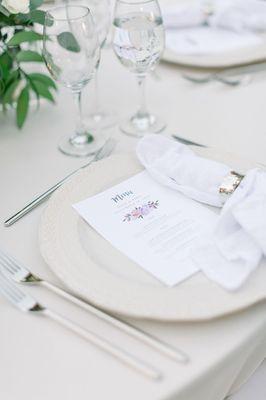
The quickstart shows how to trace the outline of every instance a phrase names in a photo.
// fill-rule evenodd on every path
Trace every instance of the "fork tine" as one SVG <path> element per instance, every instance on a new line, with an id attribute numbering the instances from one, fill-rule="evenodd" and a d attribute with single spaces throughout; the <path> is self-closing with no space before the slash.
<path id="1" fill-rule="evenodd" d="M 38 302 L 33 298 L 24 292 L 22 291 L 12 283 L 12 281 L 7 278 L 4 274 L 0 272 L 0 293 L 8 300 L 12 303 L 18 308 L 22 311 L 40 311 L 44 310 L 44 308 L 38 304 Z"/>
<path id="2" fill-rule="evenodd" d="M 8 288 L 17 298 L 22 298 L 24 297 L 24 293 L 11 282 L 11 280 L 6 277 L 1 273 L 0 274 L 0 278 L 1 284 Z"/>
<path id="3" fill-rule="evenodd" d="M 0 273 L 0 289 L 4 295 L 5 294 L 10 300 L 11 301 L 16 303 L 21 300 L 22 300 L 24 296 L 23 294 L 18 288 L 11 284 L 11 282 Z"/>
<path id="4" fill-rule="evenodd" d="M 0 262 L 1 266 L 11 274 L 13 275 L 16 272 L 9 266 L 10 265 L 6 263 L 5 258 L 4 260 L 0 254 Z"/>
<path id="5" fill-rule="evenodd" d="M 16 272 L 21 268 L 16 260 L 2 251 L 0 249 L 0 259 L 2 259 L 3 263 L 9 267 L 14 272 Z"/>
<path id="6" fill-rule="evenodd" d="M 11 261 L 7 259 L 5 254 L 0 251 L 0 261 L 1 261 L 3 266 L 8 269 L 10 273 L 15 273 L 16 271 L 12 265 Z"/>

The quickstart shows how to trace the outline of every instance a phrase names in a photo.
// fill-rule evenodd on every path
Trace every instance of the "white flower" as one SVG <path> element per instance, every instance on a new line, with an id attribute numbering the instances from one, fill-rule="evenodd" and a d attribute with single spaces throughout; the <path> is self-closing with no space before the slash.
<path id="1" fill-rule="evenodd" d="M 2 6 L 6 8 L 11 14 L 15 14 L 20 13 L 27 14 L 29 11 L 30 0 L 3 0 L 2 2 Z"/>

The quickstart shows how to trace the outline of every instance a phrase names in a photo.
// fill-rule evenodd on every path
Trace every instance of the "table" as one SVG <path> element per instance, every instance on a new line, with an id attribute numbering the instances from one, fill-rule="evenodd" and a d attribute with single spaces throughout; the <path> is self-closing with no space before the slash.
<path id="1" fill-rule="evenodd" d="M 266 304 L 262 303 L 238 314 L 203 323 L 164 323 L 135 320 L 130 322 L 185 350 L 191 356 L 191 362 L 186 366 L 179 365 L 164 358 L 70 304 L 62 301 L 43 289 L 27 287 L 28 291 L 41 301 L 96 332 L 123 346 L 140 357 L 160 367 L 166 377 L 160 382 L 152 382 L 124 367 L 107 355 L 48 320 L 41 317 L 20 313 L 0 298 L 1 327 L 0 332 L 0 395 L 4 400 L 74 400 L 136 399 L 155 400 L 221 400 L 227 395 L 236 391 L 257 367 L 266 355 Z M 150 108 L 164 117 L 168 124 L 166 132 L 175 133 L 196 141 L 221 148 L 265 163 L 266 134 L 265 121 L 265 104 L 266 82 L 260 77 L 247 86 L 229 88 L 218 83 L 197 86 L 183 80 L 177 67 L 162 63 L 159 67 L 157 80 L 148 79 L 148 101 Z M 5 119 L 0 115 L 0 149 L 1 217 L 2 221 L 26 202 L 78 166 L 83 164 L 85 160 L 72 158 L 62 155 L 56 148 L 59 138 L 73 129 L 74 110 L 70 96 L 64 89 L 59 91 L 57 107 L 44 103 L 39 112 L 32 112 L 23 131 L 17 131 L 11 115 Z M 42 259 L 38 247 L 38 226 L 44 204 L 11 228 L 0 227 L 1 246 L 29 266 L 32 270 L 56 283 L 57 280 Z M 111 51 L 104 51 L 100 73 L 100 82 L 103 103 L 116 111 L 119 118 L 133 111 L 137 100 L 137 89 L 133 76 L 118 64 Z M 136 140 L 119 133 L 119 128 L 109 130 L 119 141 L 116 152 L 133 150 Z M 91 85 L 87 87 L 84 99 L 84 110 L 89 111 Z"/>

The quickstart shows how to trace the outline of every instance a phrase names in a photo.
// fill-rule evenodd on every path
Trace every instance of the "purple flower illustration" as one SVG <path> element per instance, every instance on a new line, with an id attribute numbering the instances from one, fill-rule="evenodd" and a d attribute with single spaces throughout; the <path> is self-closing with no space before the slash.
<path id="1" fill-rule="evenodd" d="M 157 209 L 159 205 L 159 201 L 157 200 L 155 201 L 150 201 L 147 203 L 134 209 L 129 213 L 127 213 L 124 217 L 123 222 L 130 222 L 138 219 L 142 219 L 149 214 L 155 209 Z"/>

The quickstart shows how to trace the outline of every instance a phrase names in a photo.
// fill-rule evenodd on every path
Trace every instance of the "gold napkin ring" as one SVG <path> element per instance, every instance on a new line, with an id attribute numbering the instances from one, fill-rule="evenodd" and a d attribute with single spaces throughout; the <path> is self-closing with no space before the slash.
<path id="1" fill-rule="evenodd" d="M 234 192 L 241 182 L 243 180 L 244 176 L 234 171 L 230 171 L 230 173 L 224 178 L 222 183 L 219 188 L 219 194 L 226 200 L 228 196 L 229 196 Z"/>

